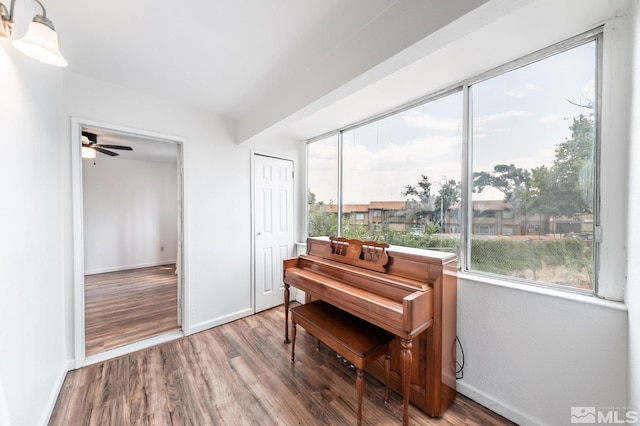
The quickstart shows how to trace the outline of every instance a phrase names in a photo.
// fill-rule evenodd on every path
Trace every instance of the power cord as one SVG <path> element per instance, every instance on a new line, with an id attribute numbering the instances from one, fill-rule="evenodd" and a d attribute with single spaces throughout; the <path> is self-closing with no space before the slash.
<path id="1" fill-rule="evenodd" d="M 457 356 L 456 359 L 456 380 L 462 379 L 464 376 L 463 372 L 465 360 L 464 359 L 464 353 L 462 345 L 457 335 L 456 337 L 456 341 L 459 347 L 460 347 L 460 351 L 462 356 L 462 361 L 461 363 L 457 361 Z"/>

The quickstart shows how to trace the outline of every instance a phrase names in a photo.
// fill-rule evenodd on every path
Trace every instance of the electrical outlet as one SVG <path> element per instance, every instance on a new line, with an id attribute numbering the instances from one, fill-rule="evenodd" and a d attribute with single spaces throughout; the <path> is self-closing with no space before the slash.
<path id="1" fill-rule="evenodd" d="M 164 250 L 164 246 L 160 246 L 160 251 L 163 252 Z"/>

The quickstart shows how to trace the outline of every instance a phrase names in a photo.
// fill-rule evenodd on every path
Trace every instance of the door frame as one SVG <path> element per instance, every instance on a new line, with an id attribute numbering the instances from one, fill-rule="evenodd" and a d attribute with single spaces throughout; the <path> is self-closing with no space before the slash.
<path id="1" fill-rule="evenodd" d="M 292 169 L 294 174 L 292 199 L 293 207 L 293 244 L 295 249 L 297 231 L 296 220 L 296 193 L 297 187 L 295 178 L 296 162 L 294 158 L 251 149 L 250 152 L 251 161 L 250 168 L 251 178 L 250 176 L 251 187 L 250 191 L 251 215 L 251 258 L 250 262 L 251 268 L 251 308 L 253 313 L 256 314 L 256 279 L 255 275 L 256 271 L 255 259 L 256 239 L 255 183 L 255 156 L 262 156 L 292 162 Z"/>
<path id="2" fill-rule="evenodd" d="M 73 295 L 74 329 L 74 369 L 113 358 L 173 339 L 184 336 L 184 330 L 189 330 L 188 302 L 188 287 L 186 283 L 186 273 L 184 269 L 186 216 L 185 207 L 184 157 L 185 139 L 180 137 L 72 116 L 71 123 L 72 208 L 73 228 Z M 178 210 L 179 231 L 177 236 L 178 276 L 179 317 L 178 322 L 182 329 L 178 332 L 171 332 L 120 347 L 87 357 L 85 351 L 85 323 L 84 248 L 84 230 L 83 226 L 84 216 L 82 181 L 83 175 L 81 149 L 81 133 L 83 127 L 97 128 L 107 131 L 152 139 L 176 144 L 178 153 L 177 158 L 177 172 L 179 199 L 180 206 Z"/>

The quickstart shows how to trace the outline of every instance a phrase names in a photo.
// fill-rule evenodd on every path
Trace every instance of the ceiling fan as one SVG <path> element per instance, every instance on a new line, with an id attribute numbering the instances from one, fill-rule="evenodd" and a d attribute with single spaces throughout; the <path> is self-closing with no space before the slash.
<path id="1" fill-rule="evenodd" d="M 92 149 L 98 152 L 111 156 L 116 156 L 120 154 L 109 150 L 110 149 L 125 150 L 130 151 L 134 150 L 131 147 L 127 146 L 118 145 L 100 144 L 97 143 L 97 135 L 90 132 L 82 131 L 82 147 Z"/>

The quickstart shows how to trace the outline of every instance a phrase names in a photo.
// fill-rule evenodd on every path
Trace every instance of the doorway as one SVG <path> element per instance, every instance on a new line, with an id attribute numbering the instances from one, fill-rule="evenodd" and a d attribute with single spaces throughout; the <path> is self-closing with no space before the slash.
<path id="1" fill-rule="evenodd" d="M 74 119 L 72 128 L 73 156 L 74 254 L 75 368 L 117 356 L 182 335 L 183 315 L 182 244 L 183 226 L 182 203 L 182 140 L 174 137 L 91 121 Z M 92 149 L 94 158 L 84 158 L 81 152 Z"/>
<path id="2" fill-rule="evenodd" d="M 283 260 L 293 255 L 295 237 L 294 232 L 293 207 L 294 203 L 293 164 L 292 160 L 285 159 L 254 153 L 252 158 L 254 222 L 254 287 L 255 313 L 283 304 L 284 290 L 282 276 L 282 270 Z"/>

